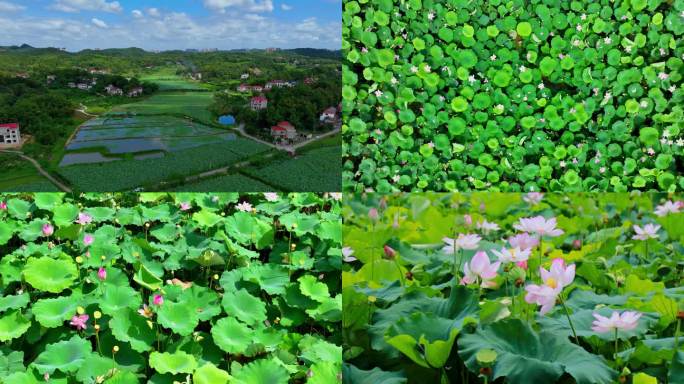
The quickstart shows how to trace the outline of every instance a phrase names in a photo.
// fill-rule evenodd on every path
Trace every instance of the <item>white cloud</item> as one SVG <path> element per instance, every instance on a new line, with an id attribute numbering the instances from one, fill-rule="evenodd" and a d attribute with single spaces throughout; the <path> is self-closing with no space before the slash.
<path id="1" fill-rule="evenodd" d="M 293 9 L 293 7 L 287 4 L 283 3 L 281 5 L 282 10 L 287 11 L 289 11 Z"/>
<path id="2" fill-rule="evenodd" d="M 116 13 L 122 12 L 123 9 L 118 1 L 107 2 L 107 0 L 58 0 L 49 8 L 59 11 L 73 13 L 82 11 L 100 11 Z"/>
<path id="3" fill-rule="evenodd" d="M 143 13 L 139 10 L 136 9 L 131 12 L 134 18 L 138 19 L 143 18 Z"/>
<path id="4" fill-rule="evenodd" d="M 91 20 L 94 25 L 100 28 L 106 29 L 108 26 L 105 22 L 99 19 L 95 18 L 94 18 Z"/>
<path id="5" fill-rule="evenodd" d="M 271 12 L 274 8 L 272 0 L 204 0 L 205 7 L 223 13 L 228 9 L 232 8 L 249 11 L 250 12 Z"/>
<path id="6" fill-rule="evenodd" d="M 155 18 L 161 17 L 161 15 L 160 11 L 156 8 L 151 8 L 147 9 L 148 16 L 149 15 L 153 17 L 157 17 Z"/>
<path id="7" fill-rule="evenodd" d="M 17 12 L 26 9 L 26 7 L 20 5 L 5 1 L 0 1 L 0 12 Z"/>

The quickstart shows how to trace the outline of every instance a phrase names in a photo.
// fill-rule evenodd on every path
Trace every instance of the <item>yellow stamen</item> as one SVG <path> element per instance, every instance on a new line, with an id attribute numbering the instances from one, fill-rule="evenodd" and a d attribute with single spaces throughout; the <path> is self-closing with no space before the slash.
<path id="1" fill-rule="evenodd" d="M 557 283 L 555 279 L 551 277 L 550 277 L 545 281 L 546 285 L 550 287 L 555 289 L 557 287 Z"/>

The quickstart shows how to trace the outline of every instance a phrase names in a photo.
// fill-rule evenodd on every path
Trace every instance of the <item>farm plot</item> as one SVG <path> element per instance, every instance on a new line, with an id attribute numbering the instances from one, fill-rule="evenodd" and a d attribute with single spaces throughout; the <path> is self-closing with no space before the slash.
<path id="1" fill-rule="evenodd" d="M 166 67 L 145 75 L 141 76 L 141 80 L 156 83 L 161 91 L 180 90 L 205 90 L 201 83 L 193 82 L 186 79 L 176 74 L 177 67 Z"/>
<path id="2" fill-rule="evenodd" d="M 218 191 L 249 192 L 266 192 L 273 191 L 273 187 L 261 182 L 240 174 L 234 174 L 232 175 L 227 175 L 184 185 L 175 189 L 176 191 L 191 192 Z"/>
<path id="3" fill-rule="evenodd" d="M 341 147 L 327 147 L 310 151 L 296 158 L 281 162 L 275 162 L 263 168 L 244 171 L 250 175 L 288 191 L 341 191 Z"/>
<path id="4" fill-rule="evenodd" d="M 106 163 L 72 165 L 59 168 L 58 172 L 71 183 L 75 189 L 86 191 L 110 191 L 129 190 L 137 187 L 154 184 L 171 179 L 180 179 L 186 176 L 230 165 L 250 156 L 267 151 L 269 147 L 244 139 L 238 139 L 232 141 L 202 146 L 195 148 L 171 152 L 162 158 L 149 158 L 142 160 L 124 160 Z"/>
<path id="5" fill-rule="evenodd" d="M 96 119 L 82 126 L 78 133 L 67 147 L 67 151 L 76 151 L 65 156 L 60 165 L 64 166 L 81 163 L 93 163 L 117 160 L 122 156 L 104 156 L 155 151 L 172 152 L 220 142 L 228 142 L 236 139 L 235 135 L 222 130 L 211 128 L 191 121 L 169 116 L 141 116 L 118 118 L 110 116 Z"/>
<path id="6" fill-rule="evenodd" d="M 213 100 L 213 93 L 209 92 L 165 92 L 154 95 L 140 102 L 118 106 L 113 110 L 119 112 L 131 112 L 144 115 L 158 115 L 189 116 L 206 123 L 210 123 L 214 120 L 208 109 Z"/>

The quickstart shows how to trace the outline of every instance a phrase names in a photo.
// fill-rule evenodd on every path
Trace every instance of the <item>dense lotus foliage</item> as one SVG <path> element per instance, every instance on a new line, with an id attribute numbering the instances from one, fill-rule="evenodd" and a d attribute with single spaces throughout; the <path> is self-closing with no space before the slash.
<path id="1" fill-rule="evenodd" d="M 333 383 L 340 381 L 342 363 L 339 330 L 342 306 L 340 290 L 341 246 L 340 194 L 244 194 L 230 193 L 200 194 L 79 194 L 0 194 L 0 381 L 4 384 L 59 383 L 194 383 L 198 384 Z"/>
<path id="2" fill-rule="evenodd" d="M 636 0 L 563 1 L 557 0 L 474 0 L 344 0 L 343 20 L 344 166 L 344 182 L 348 189 L 358 192 L 495 190 L 500 191 L 614 191 L 643 190 L 673 191 L 684 189 L 682 158 L 684 151 L 682 78 L 684 53 L 684 0 Z"/>
<path id="3" fill-rule="evenodd" d="M 400 383 L 546 383 L 607 384 L 614 383 L 653 384 L 684 382 L 684 341 L 681 326 L 684 316 L 684 206 L 682 197 L 663 194 L 508 194 L 504 193 L 422 194 L 392 195 L 369 194 L 350 196 L 344 207 L 343 285 L 344 382 L 349 384 Z"/>

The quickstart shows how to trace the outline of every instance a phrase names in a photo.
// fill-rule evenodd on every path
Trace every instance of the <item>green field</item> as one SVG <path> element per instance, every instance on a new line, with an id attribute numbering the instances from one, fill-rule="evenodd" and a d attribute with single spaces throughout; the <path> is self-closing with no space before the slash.
<path id="1" fill-rule="evenodd" d="M 0 167 L 3 169 L 11 169 L 11 172 L 6 172 L 0 173 L 0 192 L 21 192 L 28 191 L 45 192 L 58 191 L 57 187 L 53 185 L 50 181 L 45 178 L 28 162 L 12 154 L 0 153 Z"/>
<path id="2" fill-rule="evenodd" d="M 281 161 L 273 161 L 270 165 L 257 169 L 246 169 L 245 173 L 257 179 L 265 181 L 285 191 L 333 192 L 341 190 L 341 148 L 334 146 L 314 149 L 294 159 L 288 159 Z"/>
<path id="3" fill-rule="evenodd" d="M 239 174 L 229 175 L 221 176 L 193 183 L 186 184 L 175 188 L 174 191 L 183 192 L 196 192 L 219 191 L 248 192 L 266 192 L 273 191 L 274 188 L 266 184 L 243 175 Z"/>
<path id="4" fill-rule="evenodd" d="M 152 71 L 142 74 L 140 78 L 143 81 L 153 82 L 159 85 L 159 89 L 162 91 L 177 90 L 207 90 L 207 87 L 201 83 L 195 82 L 177 75 L 176 72 L 179 67 L 170 66 L 156 69 Z"/>
<path id="5" fill-rule="evenodd" d="M 190 175 L 234 164 L 247 157 L 268 151 L 268 147 L 247 139 L 237 139 L 234 141 L 202 146 L 196 148 L 169 153 L 165 157 L 140 160 L 123 160 L 105 163 L 81 164 L 59 168 L 58 172 L 77 190 L 86 191 L 114 191 L 134 189 L 138 187 L 153 186 L 164 181 L 178 181 Z"/>
<path id="6" fill-rule="evenodd" d="M 214 124 L 214 118 L 207 108 L 213 103 L 213 93 L 209 92 L 163 92 L 152 96 L 140 102 L 118 106 L 111 111 L 116 112 L 131 112 L 144 115 L 169 115 L 181 117 L 188 116 L 207 124 Z"/>

